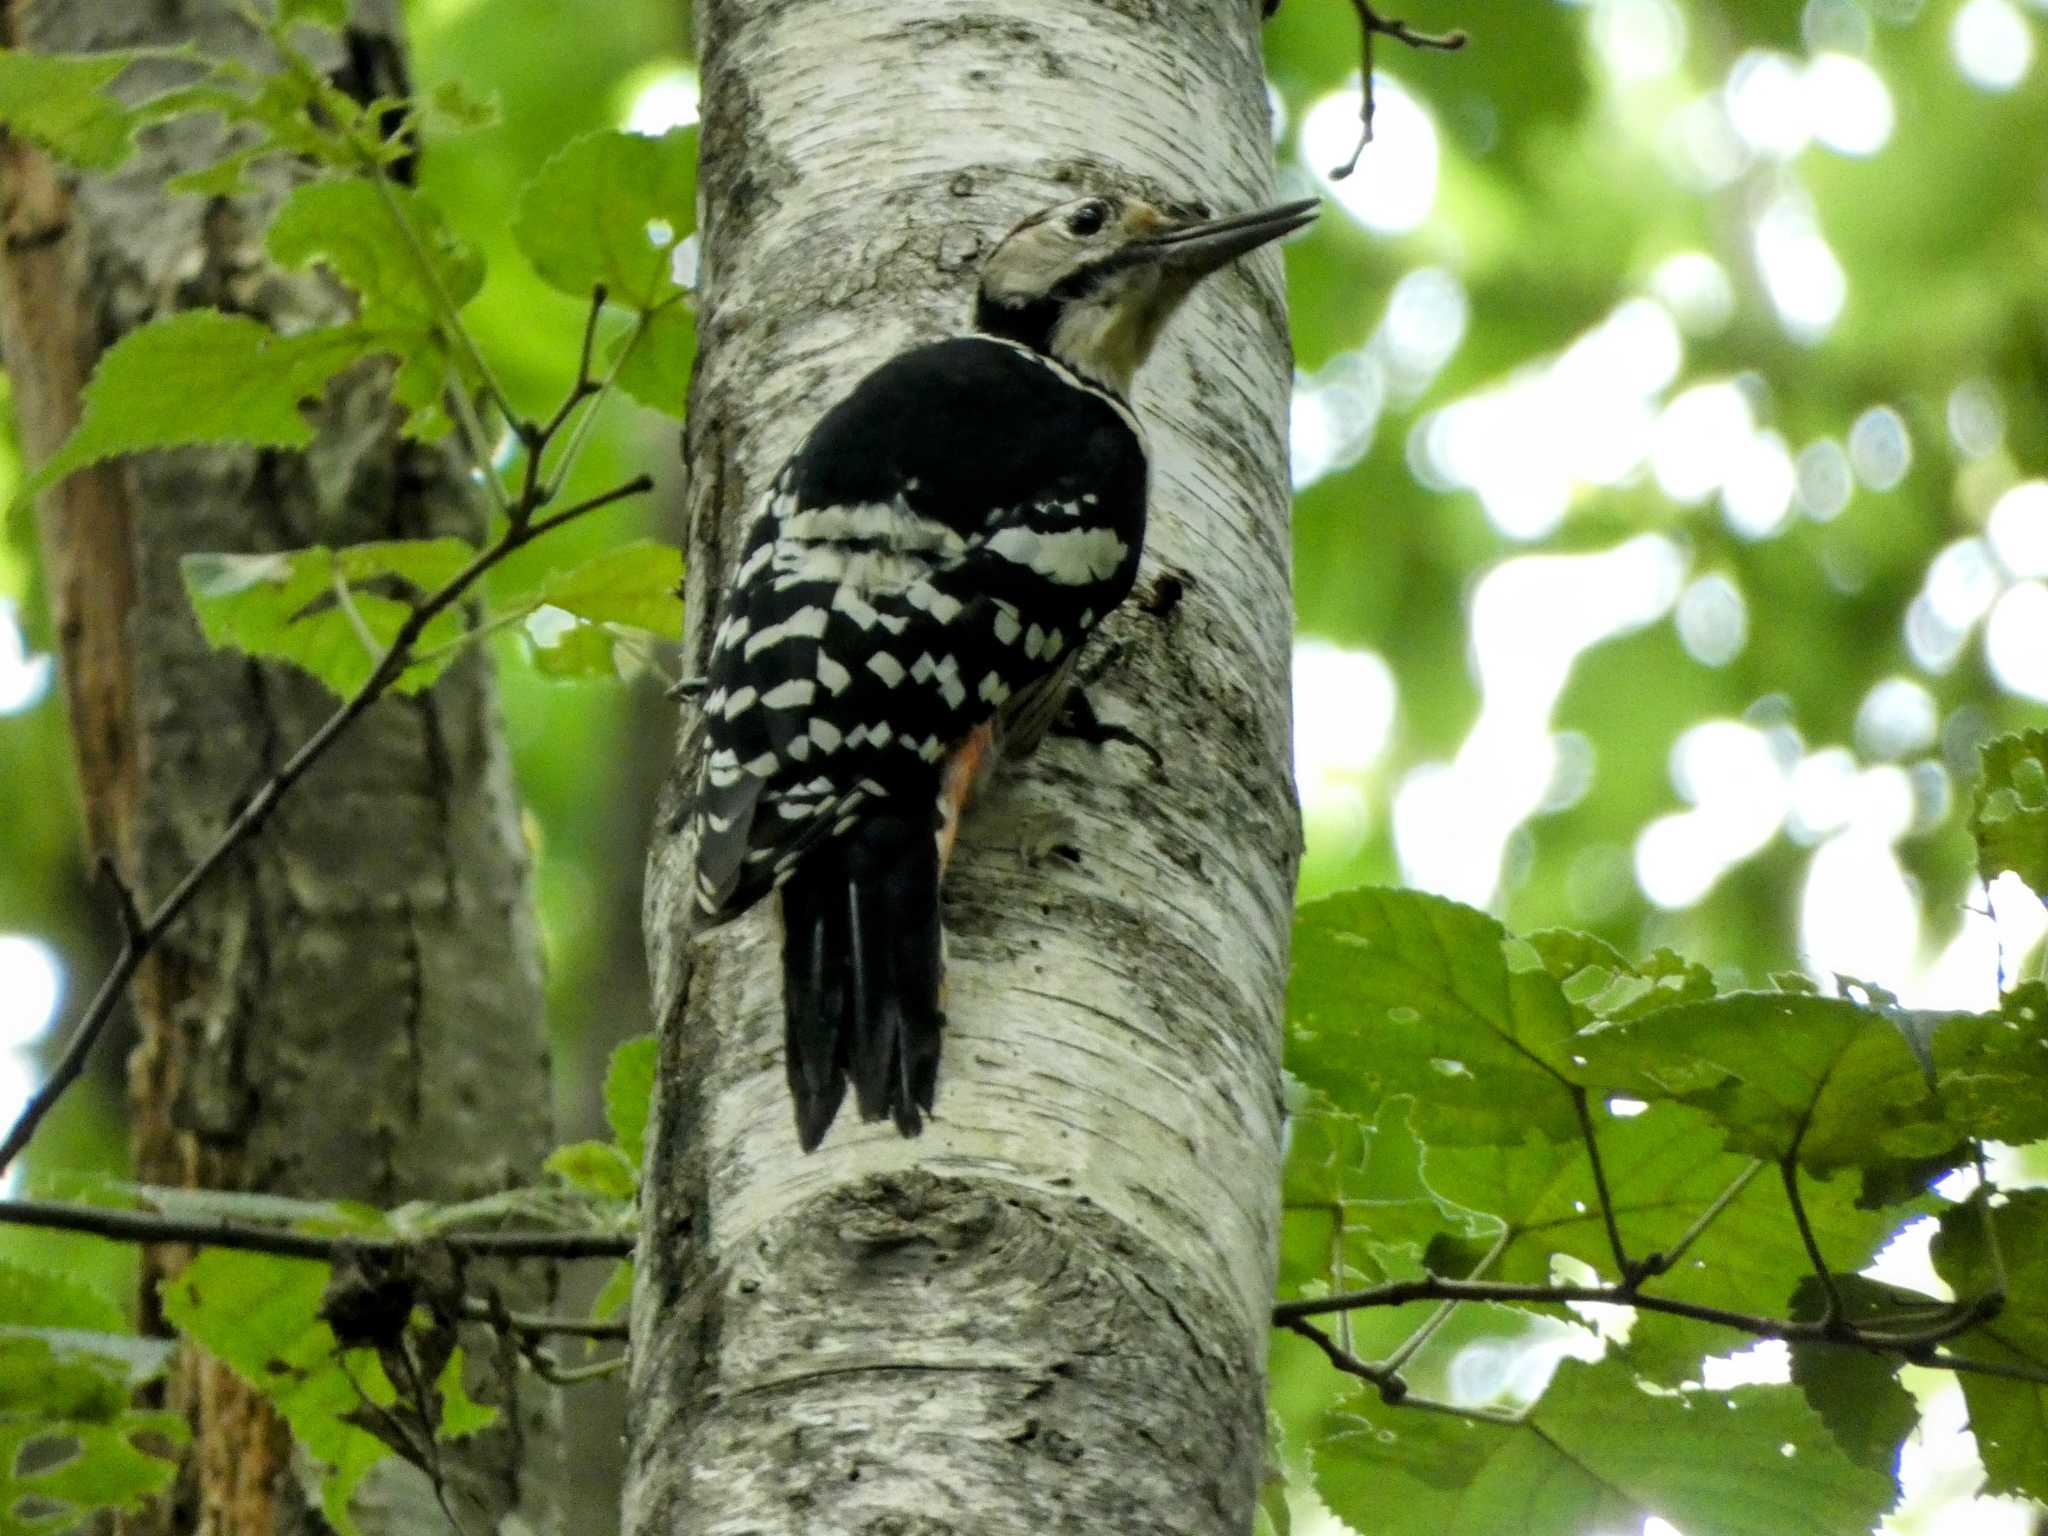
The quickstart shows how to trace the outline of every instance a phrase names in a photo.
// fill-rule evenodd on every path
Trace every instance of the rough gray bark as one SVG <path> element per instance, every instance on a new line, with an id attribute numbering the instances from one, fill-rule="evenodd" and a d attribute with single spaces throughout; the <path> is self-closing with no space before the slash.
<path id="1" fill-rule="evenodd" d="M 285 802 L 265 832 L 209 889 L 137 979 L 141 1045 L 131 1067 L 136 1175 L 148 1181 L 381 1201 L 473 1197 L 534 1180 L 551 1136 L 538 942 L 517 805 L 487 663 L 472 655 L 427 696 L 378 704 Z M 479 514 L 448 454 L 400 441 L 382 369 L 364 368 L 337 383 L 308 455 L 193 450 L 138 458 L 73 478 L 43 498 L 42 530 L 94 845 L 114 854 L 145 901 L 161 895 L 210 846 L 237 806 L 330 711 L 334 701 L 305 676 L 206 648 L 180 588 L 180 555 L 481 531 Z M 33 459 L 46 457 L 77 417 L 77 388 L 100 352 L 125 332 L 171 310 L 209 303 L 291 328 L 338 319 L 344 296 L 320 279 L 279 272 L 262 254 L 263 215 L 289 186 L 290 167 L 276 166 L 250 202 L 165 197 L 166 180 L 203 162 L 218 125 L 189 119 L 149 133 L 138 157 L 115 175 L 69 181 L 18 143 L 5 146 L 7 249 L 0 271 L 0 336 Z M 282 1428 L 224 1368 L 192 1361 L 172 1387 L 199 1432 L 176 1502 L 158 1528 L 244 1534 L 319 1530 Z M 446 1450 L 451 1497 L 470 1530 L 550 1528 L 557 1480 L 551 1399 L 479 1339 L 471 1350 L 473 1392 L 509 1407 L 500 1429 Z M 263 46 L 232 0 L 11 2 L 8 42 L 56 53 L 187 42 L 264 65 Z M 444 1533 L 448 1529 L 423 1476 L 396 1464 L 363 1492 L 368 1529 Z M 358 3 L 356 23 L 366 36 L 396 45 L 396 5 Z M 158 1253 L 146 1267 L 145 1286 L 178 1256 Z M 512 1295 L 538 1282 L 506 1275 Z"/>
<path id="2" fill-rule="evenodd" d="M 647 923 L 663 1049 L 637 1293 L 626 1529 L 635 1535 L 1149 1531 L 1240 1536 L 1248 1529 L 1263 1449 L 1262 1380 L 1277 1219 L 1279 1018 L 1298 831 L 1286 765 L 1290 609 L 1284 431 L 1288 362 L 1278 257 L 1269 251 L 1197 292 L 1136 390 L 1153 457 L 1152 524 L 1138 598 L 1106 626 L 1121 655 L 1091 692 L 1104 717 L 1134 727 L 1167 758 L 1159 777 L 1140 752 L 1054 740 L 983 800 L 948 881 L 949 1017 L 936 1121 L 917 1142 L 844 1116 L 819 1154 L 798 1154 L 780 1064 L 779 928 L 772 904 L 688 949 L 678 942 L 690 857 L 664 820 L 651 854 Z M 699 662 L 749 503 L 808 424 L 866 369 L 902 346 L 963 327 L 977 260 L 1022 213 L 1097 186 L 1234 211 L 1271 201 L 1267 108 L 1253 0 L 1010 0 L 965 11 L 946 0 L 701 0 L 703 292 L 687 454 L 692 473 L 689 607 Z M 1052 816 L 1079 863 L 1023 857 Z M 669 809 L 694 769 L 686 723 Z"/>

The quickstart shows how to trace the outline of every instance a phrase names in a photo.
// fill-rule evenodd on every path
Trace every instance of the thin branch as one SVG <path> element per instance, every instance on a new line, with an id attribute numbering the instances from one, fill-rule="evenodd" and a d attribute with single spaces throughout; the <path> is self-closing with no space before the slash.
<path id="1" fill-rule="evenodd" d="M 1350 159 L 1330 172 L 1331 179 L 1343 179 L 1354 172 L 1366 146 L 1373 141 L 1376 106 L 1374 87 L 1374 41 L 1377 35 L 1385 35 L 1416 49 L 1454 52 L 1466 46 L 1470 36 L 1462 28 L 1438 35 L 1415 31 L 1406 22 L 1382 17 L 1370 0 L 1351 0 L 1361 28 L 1362 73 L 1361 135 Z"/>
<path id="2" fill-rule="evenodd" d="M 1595 1128 L 1592 1122 L 1586 1091 L 1578 1085 L 1571 1085 L 1570 1090 L 1581 1134 L 1588 1156 L 1598 1201 L 1617 1275 L 1624 1284 L 1630 1283 L 1635 1272 L 1627 1255 L 1618 1226 L 1614 1203 L 1598 1148 Z"/>
<path id="3" fill-rule="evenodd" d="M 1760 1158 L 1749 1163 L 1670 1247 L 1647 1255 L 1640 1261 L 1628 1286 L 1631 1291 L 1646 1280 L 1666 1273 L 1677 1265 L 1685 1253 L 1743 1191 L 1765 1164 Z"/>
<path id="4" fill-rule="evenodd" d="M 220 1219 L 175 1218 L 153 1213 L 50 1201 L 0 1200 L 0 1224 L 71 1231 L 129 1243 L 180 1243 L 332 1262 L 358 1255 L 396 1256 L 411 1250 L 439 1247 L 469 1256 L 566 1260 L 630 1257 L 635 1246 L 631 1236 L 592 1230 L 563 1232 L 457 1232 L 414 1238 L 356 1234 L 323 1234 L 257 1226 Z"/>
<path id="5" fill-rule="evenodd" d="M 1305 1321 L 1295 1320 L 1284 1325 L 1288 1330 L 1316 1344 L 1335 1369 L 1374 1384 L 1384 1402 L 1407 1409 L 1437 1413 L 1510 1427 L 1518 1427 L 1525 1421 L 1521 1413 L 1478 1406 L 1465 1406 L 1411 1394 L 1398 1374 L 1364 1361 L 1340 1345 L 1322 1330 Z"/>
<path id="6" fill-rule="evenodd" d="M 628 1362 L 628 1356 L 622 1353 L 581 1366 L 564 1366 L 552 1355 L 537 1349 L 527 1353 L 526 1357 L 540 1376 L 553 1385 L 568 1386 L 583 1384 L 610 1376 L 624 1369 Z"/>
<path id="7" fill-rule="evenodd" d="M 1456 1309 L 1458 1302 L 1447 1300 L 1382 1363 L 1388 1373 L 1398 1372 L 1414 1355 L 1449 1319 Z M 1469 1281 L 1478 1281 L 1488 1272 L 1513 1239 L 1515 1230 L 1505 1224 L 1486 1254 L 1482 1256 L 1465 1277 Z"/>
<path id="8" fill-rule="evenodd" d="M 1798 1188 L 1797 1145 L 1779 1165 L 1781 1177 L 1788 1201 L 1812 1270 L 1821 1283 L 1826 1299 L 1825 1314 L 1821 1321 L 1823 1328 L 1831 1332 L 1846 1318 L 1843 1300 L 1837 1282 L 1820 1251 Z"/>
<path id="9" fill-rule="evenodd" d="M 608 295 L 604 284 L 594 286 L 584 328 L 576 376 L 553 416 L 545 423 L 526 422 L 519 430 L 527 452 L 527 465 L 520 503 L 530 509 L 538 507 L 545 500 L 541 475 L 545 449 L 563 429 L 579 404 L 599 392 L 601 385 L 590 375 L 597 330 Z"/>
<path id="10" fill-rule="evenodd" d="M 543 518 L 516 520 L 454 576 L 413 608 L 369 677 L 245 804 L 216 842 L 139 927 L 130 927 L 115 963 L 93 997 L 49 1078 L 39 1087 L 0 1144 L 0 1172 L 4 1172 L 27 1145 L 46 1116 L 78 1076 L 139 966 L 217 870 L 264 826 L 280 801 L 362 715 L 391 689 L 415 661 L 414 649 L 423 633 L 438 616 L 458 603 L 487 572 L 520 548 L 577 517 L 652 489 L 652 478 L 645 475 Z"/>
<path id="11" fill-rule="evenodd" d="M 623 1342 L 628 1338 L 628 1325 L 623 1322 L 609 1322 L 509 1311 L 482 1297 L 464 1297 L 460 1305 L 463 1318 L 487 1323 L 506 1331 L 533 1336 L 560 1336 Z"/>
<path id="12" fill-rule="evenodd" d="M 2048 1384 L 2048 1368 L 1991 1365 L 1933 1351 L 1933 1346 L 1983 1319 L 1958 1315 L 1917 1334 L 1871 1333 L 1844 1322 L 1800 1321 L 1747 1313 L 1632 1291 L 1616 1286 L 1574 1286 L 1455 1280 L 1433 1275 L 1353 1292 L 1280 1303 L 1273 1311 L 1274 1325 L 1291 1329 L 1297 1321 L 1347 1310 L 1386 1307 L 1444 1300 L 1548 1304 L 1601 1303 L 1633 1307 L 1724 1327 L 1758 1337 L 1801 1343 L 1828 1343 L 1880 1354 L 1899 1354 L 1915 1363 L 1966 1372 L 1979 1371 Z M 1963 1310 L 1968 1315 L 1994 1301 L 1986 1297 Z"/>

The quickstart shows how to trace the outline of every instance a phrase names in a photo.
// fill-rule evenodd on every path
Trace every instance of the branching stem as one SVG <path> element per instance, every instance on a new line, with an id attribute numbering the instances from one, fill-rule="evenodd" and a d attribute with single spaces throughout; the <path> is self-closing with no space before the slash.
<path id="1" fill-rule="evenodd" d="M 1366 146 L 1373 141 L 1376 106 L 1373 78 L 1375 37 L 1385 35 L 1416 49 L 1451 52 L 1463 49 L 1470 37 L 1462 28 L 1437 35 L 1415 31 L 1404 21 L 1382 17 L 1371 0 L 1351 0 L 1361 28 L 1362 73 L 1361 135 L 1349 160 L 1330 171 L 1331 179 L 1343 179 L 1354 172 Z"/>

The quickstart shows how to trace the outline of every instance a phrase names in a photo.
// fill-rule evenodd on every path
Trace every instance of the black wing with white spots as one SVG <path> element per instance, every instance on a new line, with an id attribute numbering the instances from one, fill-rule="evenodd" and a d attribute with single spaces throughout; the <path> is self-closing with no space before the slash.
<path id="1" fill-rule="evenodd" d="M 1127 407 L 1040 355 L 1000 340 L 965 336 L 907 351 L 870 374 L 819 422 L 764 496 L 715 635 L 704 704 L 708 755 L 698 802 L 697 906 L 706 925 L 745 910 L 823 847 L 880 813 L 930 830 L 942 768 L 957 744 L 1066 662 L 1092 627 L 1130 591 L 1144 534 L 1145 452 Z"/>

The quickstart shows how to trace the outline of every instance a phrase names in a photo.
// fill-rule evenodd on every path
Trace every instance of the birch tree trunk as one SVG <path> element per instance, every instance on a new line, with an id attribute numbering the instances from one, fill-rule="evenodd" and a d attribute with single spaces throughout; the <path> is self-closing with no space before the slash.
<path id="1" fill-rule="evenodd" d="M 534 1180 L 549 1141 L 549 1091 L 538 945 L 518 810 L 487 663 L 472 653 L 428 695 L 379 703 L 286 800 L 264 833 L 215 882 L 140 972 L 134 997 L 142 1043 L 130 1067 L 135 1175 L 151 1182 L 378 1201 L 469 1198 Z M 189 551 L 250 551 L 480 531 L 480 517 L 447 453 L 401 442 L 382 369 L 363 368 L 337 382 L 309 454 L 197 449 L 135 458 L 73 477 L 43 497 L 40 521 L 93 848 L 111 853 L 146 900 L 158 897 L 202 855 L 241 803 L 334 706 L 308 677 L 205 647 L 181 588 L 178 559 Z M 165 181 L 204 162 L 218 125 L 187 118 L 147 133 L 141 153 L 116 175 L 70 181 L 17 141 L 0 158 L 7 224 L 0 278 L 0 339 L 32 460 L 45 458 L 78 418 L 78 390 L 100 353 L 123 333 L 171 310 L 210 303 L 291 329 L 340 318 L 340 291 L 266 263 L 262 217 L 288 187 L 289 168 L 271 162 L 263 196 L 243 202 L 166 197 Z M 226 1368 L 193 1359 L 173 1382 L 172 1398 L 195 1422 L 195 1448 L 161 1528 L 233 1536 L 317 1530 L 282 1424 Z M 473 1530 L 553 1525 L 552 1400 L 486 1349 L 471 1350 L 473 1392 L 508 1407 L 499 1429 L 445 1450 L 451 1500 Z M 264 45 L 230 0 L 138 5 L 131 0 L 10 0 L 6 42 L 54 53 L 188 42 L 268 68 Z M 446 1532 L 426 1479 L 394 1462 L 360 1497 L 367 1530 Z M 398 60 L 396 5 L 369 0 L 356 6 L 357 61 Z M 145 1266 L 145 1313 L 176 1254 L 153 1253 Z"/>
<path id="2" fill-rule="evenodd" d="M 1278 1212 L 1280 1012 L 1298 828 L 1287 772 L 1290 593 L 1284 435 L 1289 366 L 1278 256 L 1269 251 L 1198 290 L 1136 390 L 1153 453 L 1152 525 L 1138 593 L 1090 653 L 1122 652 L 1091 691 L 1099 711 L 1160 749 L 1163 775 L 1139 751 L 1056 740 L 1006 775 L 973 814 L 947 886 L 948 1023 L 935 1123 L 915 1142 L 844 1116 L 818 1154 L 798 1153 L 780 1062 L 779 927 L 772 903 L 687 950 L 676 940 L 691 871 L 671 818 L 694 771 L 688 728 L 652 854 L 647 924 L 663 1047 L 637 1292 L 626 1528 L 630 1534 L 1152 1532 L 1241 1536 L 1249 1527 L 1264 1446 L 1263 1371 Z M 1099 186 L 1235 211 L 1271 201 L 1268 118 L 1254 0 L 1004 0 L 966 10 L 948 0 L 697 0 L 703 95 L 701 344 L 686 449 L 691 472 L 690 609 L 699 664 L 749 505 L 807 426 L 867 369 L 901 347 L 964 327 L 978 260 L 1021 214 Z M 1051 816 L 1079 860 L 1029 860 Z"/>

